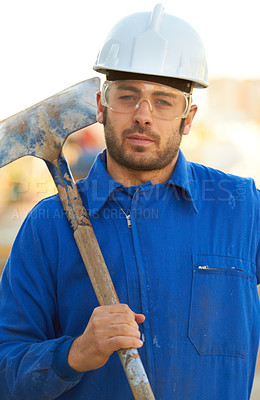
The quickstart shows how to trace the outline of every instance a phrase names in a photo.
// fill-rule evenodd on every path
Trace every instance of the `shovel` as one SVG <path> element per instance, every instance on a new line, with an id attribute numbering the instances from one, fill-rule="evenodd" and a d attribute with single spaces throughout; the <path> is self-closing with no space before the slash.
<path id="1" fill-rule="evenodd" d="M 77 84 L 19 113 L 0 122 L 0 168 L 21 157 L 29 155 L 43 159 L 46 163 L 54 181 L 70 225 L 73 230 L 73 234 L 87 271 L 100 305 L 111 305 L 119 302 L 115 289 L 96 238 L 87 212 L 83 205 L 75 183 L 65 158 L 62 152 L 63 145 L 70 134 L 96 122 L 96 93 L 99 89 L 99 78 L 93 78 Z M 136 400 L 155 400 L 152 390 L 138 352 L 136 349 L 120 349 L 118 353 L 133 394 Z"/>

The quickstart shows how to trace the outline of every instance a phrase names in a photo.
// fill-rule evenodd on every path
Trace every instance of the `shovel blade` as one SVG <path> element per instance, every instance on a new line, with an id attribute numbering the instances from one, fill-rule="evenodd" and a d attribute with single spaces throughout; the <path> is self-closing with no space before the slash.
<path id="1" fill-rule="evenodd" d="M 96 93 L 99 89 L 100 83 L 100 78 L 93 78 L 77 84 L 23 111 L 0 122 L 0 168 L 21 157 L 28 155 L 36 156 L 46 161 L 52 162 L 58 158 L 62 147 L 66 139 L 72 133 L 96 122 Z"/>

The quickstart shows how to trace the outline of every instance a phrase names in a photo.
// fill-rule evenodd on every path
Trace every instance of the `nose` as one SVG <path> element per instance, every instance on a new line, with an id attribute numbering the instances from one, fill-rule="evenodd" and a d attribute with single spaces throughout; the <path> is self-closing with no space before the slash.
<path id="1" fill-rule="evenodd" d="M 142 126 L 147 126 L 152 124 L 152 106 L 149 100 L 148 99 L 144 99 L 139 102 L 138 107 L 136 110 L 134 114 L 134 122 L 139 124 Z"/>

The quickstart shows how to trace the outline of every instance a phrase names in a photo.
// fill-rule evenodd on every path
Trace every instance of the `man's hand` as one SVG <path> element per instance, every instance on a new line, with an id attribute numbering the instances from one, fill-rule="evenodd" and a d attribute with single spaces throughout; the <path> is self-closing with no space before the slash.
<path id="1" fill-rule="evenodd" d="M 94 310 L 87 326 L 83 334 L 73 341 L 68 356 L 68 362 L 71 367 L 79 372 L 97 369 L 105 364 L 112 353 L 117 350 L 129 348 L 139 348 L 144 344 L 140 339 L 140 332 L 137 324 L 144 322 L 145 318 L 144 314 L 135 314 L 126 304 L 117 304 L 115 305 L 98 307 Z"/>

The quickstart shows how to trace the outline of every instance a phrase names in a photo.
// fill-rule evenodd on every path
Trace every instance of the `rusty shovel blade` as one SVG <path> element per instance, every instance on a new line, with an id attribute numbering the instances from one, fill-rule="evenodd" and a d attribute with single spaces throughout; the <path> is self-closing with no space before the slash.
<path id="1" fill-rule="evenodd" d="M 94 78 L 81 82 L 23 111 L 0 122 L 0 168 L 17 159 L 24 156 L 29 155 L 35 156 L 46 161 L 52 162 L 58 158 L 64 143 L 68 136 L 72 133 L 96 122 L 96 93 L 99 89 L 100 83 L 100 78 Z"/>

